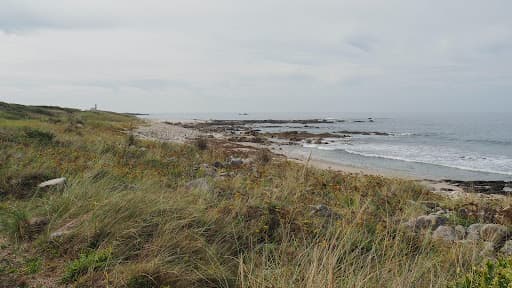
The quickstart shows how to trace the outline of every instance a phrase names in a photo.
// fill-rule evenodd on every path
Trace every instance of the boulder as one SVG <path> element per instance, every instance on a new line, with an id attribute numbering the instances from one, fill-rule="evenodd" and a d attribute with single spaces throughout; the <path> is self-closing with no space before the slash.
<path id="1" fill-rule="evenodd" d="M 40 183 L 37 187 L 41 188 L 46 187 L 59 185 L 63 185 L 66 181 L 66 178 L 64 177 L 59 178 L 53 179 Z"/>
<path id="2" fill-rule="evenodd" d="M 473 224 L 468 227 L 467 232 L 467 240 L 477 241 L 480 240 L 480 232 L 481 228 L 486 224 L 476 223 L 478 224 Z"/>
<path id="3" fill-rule="evenodd" d="M 447 218 L 441 215 L 429 214 L 431 215 L 423 215 L 416 218 L 410 220 L 404 224 L 407 227 L 415 231 L 424 230 L 428 229 L 429 230 L 434 230 L 436 229 L 447 222 Z"/>
<path id="4" fill-rule="evenodd" d="M 453 226 L 447 226 L 441 225 L 443 226 L 440 226 L 434 231 L 432 235 L 432 239 L 436 240 L 449 241 L 453 241 L 458 240 L 456 232 Z"/>
<path id="5" fill-rule="evenodd" d="M 483 241 L 488 241 L 494 243 L 498 243 L 504 240 L 508 235 L 508 231 L 507 227 L 504 226 L 499 224 L 486 224 L 481 228 L 480 232 L 480 236 Z"/>
<path id="6" fill-rule="evenodd" d="M 502 248 L 501 247 L 500 252 L 506 256 L 511 256 L 512 254 L 512 240 L 507 240 L 509 241 L 506 241 Z"/>
<path id="7" fill-rule="evenodd" d="M 456 235 L 457 235 L 457 239 L 460 240 L 464 239 L 466 236 L 466 229 L 465 227 L 461 225 L 458 225 L 454 227 Z"/>
<path id="8" fill-rule="evenodd" d="M 476 241 L 479 240 L 495 243 L 495 244 L 501 242 L 507 238 L 508 234 L 508 230 L 505 226 L 498 224 L 485 224 L 479 223 L 477 224 L 473 224 L 468 227 L 467 232 L 467 239 Z"/>
<path id="9" fill-rule="evenodd" d="M 494 245 L 492 242 L 483 242 L 480 252 L 480 256 L 487 258 L 495 258 L 496 255 Z"/>
<path id="10" fill-rule="evenodd" d="M 436 240 L 449 241 L 455 241 L 464 239 L 465 235 L 465 231 L 466 232 L 464 227 L 459 225 L 454 227 L 452 226 L 447 226 L 443 225 L 441 226 L 440 226 L 434 231 L 432 235 L 432 239 Z"/>

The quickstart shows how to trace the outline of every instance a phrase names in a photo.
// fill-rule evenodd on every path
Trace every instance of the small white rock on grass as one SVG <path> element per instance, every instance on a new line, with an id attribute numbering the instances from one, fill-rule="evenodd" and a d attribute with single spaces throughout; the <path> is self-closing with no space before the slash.
<path id="1" fill-rule="evenodd" d="M 53 179 L 40 183 L 37 187 L 41 188 L 51 186 L 60 185 L 65 183 L 66 179 L 65 177 L 63 177 L 59 178 Z"/>

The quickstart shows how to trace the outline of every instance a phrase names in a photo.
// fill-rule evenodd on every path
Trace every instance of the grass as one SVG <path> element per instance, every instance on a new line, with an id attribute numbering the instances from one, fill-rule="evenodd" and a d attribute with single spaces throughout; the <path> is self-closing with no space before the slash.
<path id="1" fill-rule="evenodd" d="M 453 209 L 465 204 L 440 198 L 414 182 L 404 180 L 320 170 L 272 157 L 266 150 L 254 153 L 223 150 L 210 141 L 206 145 L 169 144 L 135 139 L 129 131 L 141 123 L 136 118 L 105 112 L 87 112 L 51 107 L 34 108 L 1 103 L 0 112 L 0 182 L 1 202 L 0 229 L 14 255 L 34 260 L 25 265 L 26 269 L 17 269 L 16 262 L 3 269 L 11 279 L 27 279 L 36 287 L 38 282 L 89 287 L 445 287 L 463 278 L 482 262 L 478 249 L 460 245 L 438 245 L 428 238 L 399 229 L 400 223 L 426 212 L 417 203 L 424 201 L 437 201 Z M 257 160 L 240 166 L 219 168 L 229 176 L 211 177 L 201 169 L 202 165 L 225 161 L 231 157 L 253 157 Z M 33 241 L 25 237 L 24 226 L 29 217 L 48 217 L 50 226 Z M 37 183 L 56 177 L 67 177 L 66 186 L 59 188 L 37 189 Z M 329 218 L 311 214 L 311 205 L 325 204 L 341 217 Z M 197 189 L 189 189 L 188 182 L 206 177 L 206 185 Z M 463 223 L 465 219 L 455 218 L 452 222 Z M 50 236 L 55 231 L 61 232 L 59 237 Z"/>

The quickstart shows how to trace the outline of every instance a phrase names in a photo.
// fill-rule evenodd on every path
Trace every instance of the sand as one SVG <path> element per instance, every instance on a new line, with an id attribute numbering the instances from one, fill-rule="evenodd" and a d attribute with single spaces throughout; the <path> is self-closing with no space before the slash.
<path id="1" fill-rule="evenodd" d="M 247 148 L 270 149 L 273 153 L 283 155 L 289 160 L 309 165 L 312 167 L 346 173 L 355 173 L 363 175 L 375 175 L 387 177 L 404 179 L 416 181 L 427 187 L 434 193 L 451 198 L 469 198 L 502 199 L 505 195 L 494 194 L 470 193 L 459 187 L 443 181 L 414 178 L 410 176 L 397 174 L 390 171 L 386 172 L 359 168 L 315 158 L 299 149 L 292 149 L 288 146 L 275 143 L 271 144 L 270 146 L 256 143 L 243 143 L 237 142 L 236 145 L 246 146 Z M 204 136 L 208 135 L 195 129 L 186 128 L 163 121 L 147 120 L 145 124 L 136 129 L 134 134 L 138 137 L 145 139 L 178 143 L 183 143 Z M 209 133 L 208 136 L 221 140 L 227 140 L 228 137 L 219 133 Z"/>
<path id="2" fill-rule="evenodd" d="M 140 127 L 136 129 L 134 134 L 139 137 L 145 139 L 149 139 L 153 140 L 180 143 L 184 143 L 187 141 L 205 135 L 198 131 L 191 129 L 185 128 L 175 125 L 168 124 L 164 122 L 160 121 L 150 120 L 146 120 L 146 125 Z"/>

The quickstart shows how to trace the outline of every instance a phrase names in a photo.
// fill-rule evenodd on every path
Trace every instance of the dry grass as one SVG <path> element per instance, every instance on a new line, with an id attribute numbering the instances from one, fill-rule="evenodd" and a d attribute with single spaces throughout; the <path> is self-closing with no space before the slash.
<path id="1" fill-rule="evenodd" d="M 2 148 L 0 178 L 2 219 L 10 219 L 10 224 L 1 227 L 4 234 L 22 233 L 15 220 L 24 221 L 31 217 L 48 217 L 51 223 L 37 239 L 9 245 L 22 258 L 40 258 L 43 263 L 41 270 L 29 275 L 17 266 L 0 268 L 12 272 L 9 277 L 35 284 L 47 281 L 57 285 L 67 282 L 88 287 L 417 287 L 444 287 L 481 260 L 476 250 L 467 247 L 434 245 L 428 238 L 406 233 L 398 229 L 400 223 L 424 212 L 413 201 L 436 199 L 426 189 L 412 182 L 396 179 L 329 172 L 310 168 L 271 157 L 266 154 L 255 155 L 260 161 L 234 168 L 223 168 L 217 173 L 228 172 L 222 177 L 210 177 L 199 167 L 226 159 L 231 152 L 201 146 L 161 143 L 131 139 L 124 131 L 136 125 L 137 119 L 108 113 L 67 112 L 80 119 L 80 128 L 69 129 L 69 114 L 60 121 L 47 121 L 45 114 L 35 120 L 1 120 L 0 137 Z M 69 179 L 63 189 L 37 190 L 27 175 L 41 175 L 64 176 Z M 310 205 L 325 204 L 342 217 L 335 219 L 312 215 Z M 56 136 L 43 142 L 24 137 L 25 126 Z M 205 177 L 207 185 L 190 189 L 188 181 Z M 61 237 L 52 239 L 49 235 L 56 230 L 66 231 Z"/>

